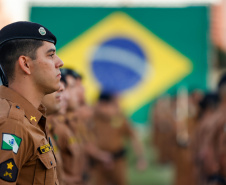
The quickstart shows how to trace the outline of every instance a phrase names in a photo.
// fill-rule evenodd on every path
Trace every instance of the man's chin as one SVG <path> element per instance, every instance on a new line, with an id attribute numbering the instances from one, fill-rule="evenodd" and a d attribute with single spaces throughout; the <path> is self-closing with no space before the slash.
<path id="1" fill-rule="evenodd" d="M 46 92 L 46 94 L 50 94 L 55 92 L 59 90 L 60 86 L 54 86 L 56 87 L 49 88 Z"/>
<path id="2" fill-rule="evenodd" d="M 54 92 L 59 90 L 60 88 L 60 82 L 55 86 L 54 91 Z"/>

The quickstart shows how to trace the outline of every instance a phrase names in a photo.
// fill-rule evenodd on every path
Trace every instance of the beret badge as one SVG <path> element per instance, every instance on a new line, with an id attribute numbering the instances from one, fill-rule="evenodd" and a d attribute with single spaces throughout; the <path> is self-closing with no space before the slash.
<path id="1" fill-rule="evenodd" d="M 39 28 L 39 33 L 44 36 L 45 34 L 46 36 L 46 30 L 42 27 Z"/>

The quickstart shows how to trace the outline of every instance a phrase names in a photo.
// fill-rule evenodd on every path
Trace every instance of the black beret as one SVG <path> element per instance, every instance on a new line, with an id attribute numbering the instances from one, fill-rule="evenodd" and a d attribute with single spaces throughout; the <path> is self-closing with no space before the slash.
<path id="1" fill-rule="evenodd" d="M 4 27 L 0 30 L 0 45 L 8 41 L 16 39 L 34 39 L 46 41 L 53 43 L 55 45 L 57 40 L 56 38 L 48 29 L 41 25 L 37 23 L 30 22 L 24 21 L 18 21 L 20 22 L 15 22 Z"/>

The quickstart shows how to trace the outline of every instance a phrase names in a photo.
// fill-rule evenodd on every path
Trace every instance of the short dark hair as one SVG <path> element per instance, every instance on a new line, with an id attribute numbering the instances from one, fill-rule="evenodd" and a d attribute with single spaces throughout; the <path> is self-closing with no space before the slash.
<path id="1" fill-rule="evenodd" d="M 65 88 L 67 86 L 66 75 L 62 73 L 61 74 L 61 79 L 60 80 L 65 84 Z"/>
<path id="2" fill-rule="evenodd" d="M 8 41 L 1 46 L 0 49 L 0 63 L 8 80 L 13 80 L 14 78 L 15 64 L 18 59 L 21 55 L 24 55 L 29 57 L 33 60 L 37 59 L 36 58 L 36 53 L 37 49 L 43 45 L 43 41 L 39 40 L 31 39 L 14 39 L 16 40 L 12 40 Z"/>
<path id="3" fill-rule="evenodd" d="M 108 103 L 113 101 L 114 97 L 114 95 L 106 92 L 101 92 L 101 94 L 100 94 L 98 99 L 100 103 L 101 102 L 105 102 Z"/>
<path id="4" fill-rule="evenodd" d="M 226 84 L 226 73 L 224 73 L 221 77 L 218 83 L 218 88 L 219 90 L 222 86 Z"/>
<path id="5" fill-rule="evenodd" d="M 82 80 L 82 76 L 76 71 L 68 68 L 61 68 L 61 75 L 64 75 L 66 79 L 66 76 L 71 76 L 75 79 L 77 79 Z"/>

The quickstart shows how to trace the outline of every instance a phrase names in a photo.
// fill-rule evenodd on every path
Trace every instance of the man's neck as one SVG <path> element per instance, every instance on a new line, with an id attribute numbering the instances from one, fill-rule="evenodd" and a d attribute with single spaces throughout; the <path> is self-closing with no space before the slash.
<path id="1" fill-rule="evenodd" d="M 226 101 L 225 98 L 222 102 L 221 100 L 220 107 L 225 108 L 226 108 Z"/>
<path id="2" fill-rule="evenodd" d="M 44 96 L 45 95 L 41 93 L 36 90 L 35 87 L 31 86 L 27 85 L 29 84 L 23 83 L 24 84 L 20 83 L 11 83 L 13 84 L 9 84 L 9 88 L 13 90 L 22 96 L 29 101 L 32 105 L 38 109 L 38 107 L 39 107 Z"/>

